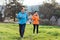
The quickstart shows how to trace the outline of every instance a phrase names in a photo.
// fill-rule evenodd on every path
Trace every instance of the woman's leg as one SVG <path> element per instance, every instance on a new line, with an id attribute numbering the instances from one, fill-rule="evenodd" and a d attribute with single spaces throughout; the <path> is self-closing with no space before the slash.
<path id="1" fill-rule="evenodd" d="M 27 24 L 19 24 L 19 32 L 21 37 L 23 38 L 24 33 L 25 29 L 25 25 Z"/>
<path id="2" fill-rule="evenodd" d="M 22 38 L 24 36 L 25 28 L 26 24 L 23 24 L 22 31 Z"/>
<path id="3" fill-rule="evenodd" d="M 22 25 L 20 23 L 19 26 L 19 33 L 22 38 L 22 31 L 21 33 L 22 29 Z"/>
<path id="4" fill-rule="evenodd" d="M 33 24 L 33 33 L 35 33 L 35 24 Z"/>
<path id="5" fill-rule="evenodd" d="M 36 25 L 37 27 L 36 33 L 38 34 L 38 30 L 39 26 L 38 24 Z"/>

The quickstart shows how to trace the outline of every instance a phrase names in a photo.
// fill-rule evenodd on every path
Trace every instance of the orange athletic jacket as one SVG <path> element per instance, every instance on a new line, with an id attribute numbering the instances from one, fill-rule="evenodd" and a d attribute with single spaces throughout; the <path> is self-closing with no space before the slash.
<path id="1" fill-rule="evenodd" d="M 33 24 L 39 24 L 39 16 L 36 14 L 35 14 L 32 16 Z M 36 15 L 37 15 L 37 16 L 36 17 Z"/>

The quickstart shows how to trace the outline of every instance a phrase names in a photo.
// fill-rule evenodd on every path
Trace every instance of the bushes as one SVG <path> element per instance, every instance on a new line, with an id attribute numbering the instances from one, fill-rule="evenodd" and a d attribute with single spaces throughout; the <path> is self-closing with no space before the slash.
<path id="1" fill-rule="evenodd" d="M 40 24 L 47 25 L 49 25 L 50 24 L 48 19 L 41 19 Z"/>

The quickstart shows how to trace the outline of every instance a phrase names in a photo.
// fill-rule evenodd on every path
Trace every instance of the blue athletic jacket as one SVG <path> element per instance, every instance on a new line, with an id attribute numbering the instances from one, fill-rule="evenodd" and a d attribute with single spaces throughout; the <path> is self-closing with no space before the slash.
<path id="1" fill-rule="evenodd" d="M 19 12 L 17 15 L 18 23 L 21 24 L 25 24 L 27 22 L 28 18 L 28 16 L 26 12 L 22 13 L 23 12 Z"/>

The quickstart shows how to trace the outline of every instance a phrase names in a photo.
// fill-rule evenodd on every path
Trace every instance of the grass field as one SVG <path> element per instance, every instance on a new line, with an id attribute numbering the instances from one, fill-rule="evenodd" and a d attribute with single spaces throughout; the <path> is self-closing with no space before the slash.
<path id="1" fill-rule="evenodd" d="M 58 26 L 46 26 L 40 25 L 39 28 L 39 34 L 34 34 L 32 33 L 33 27 L 32 25 L 26 25 L 25 35 L 24 36 L 23 40 L 60 40 L 60 27 Z M 18 28 L 18 24 L 6 23 L 0 23 L 0 40 L 20 40 L 20 38 Z"/>

